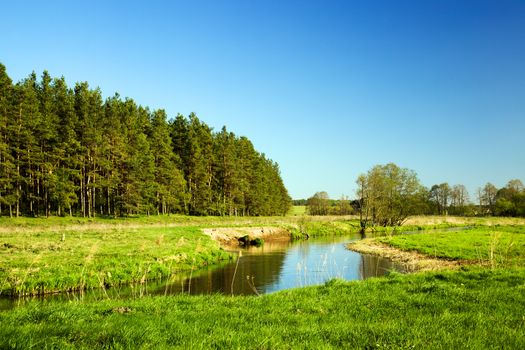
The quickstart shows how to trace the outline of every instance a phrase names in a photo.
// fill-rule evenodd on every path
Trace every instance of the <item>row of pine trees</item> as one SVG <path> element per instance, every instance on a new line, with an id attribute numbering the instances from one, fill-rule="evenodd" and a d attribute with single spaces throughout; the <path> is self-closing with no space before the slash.
<path id="1" fill-rule="evenodd" d="M 91 89 L 86 82 L 77 83 L 73 89 L 68 87 L 64 78 L 53 78 L 45 71 L 39 80 L 34 72 L 15 85 L 7 74 L 4 66 L 0 63 L 0 215 L 18 216 L 23 215 L 38 216 L 47 215 L 112 216 L 179 213 L 194 215 L 283 215 L 289 209 L 291 201 L 280 175 L 278 165 L 257 151 L 246 137 L 239 137 L 223 128 L 220 132 L 215 132 L 194 114 L 169 120 L 164 110 L 151 111 L 128 98 L 122 99 L 118 94 L 104 100 L 99 89 Z"/>

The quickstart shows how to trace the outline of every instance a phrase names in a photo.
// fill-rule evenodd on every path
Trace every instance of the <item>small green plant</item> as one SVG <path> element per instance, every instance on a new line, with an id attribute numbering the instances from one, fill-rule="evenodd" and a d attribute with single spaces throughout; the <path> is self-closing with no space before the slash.
<path id="1" fill-rule="evenodd" d="M 258 237 L 259 238 L 255 238 L 255 239 L 250 241 L 250 244 L 254 246 L 259 247 L 263 245 L 264 245 L 264 241 L 263 239 Z"/>

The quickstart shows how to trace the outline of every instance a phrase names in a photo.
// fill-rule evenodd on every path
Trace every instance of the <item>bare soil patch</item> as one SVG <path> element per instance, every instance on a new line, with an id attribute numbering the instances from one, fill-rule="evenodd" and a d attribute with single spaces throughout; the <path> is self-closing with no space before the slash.
<path id="1" fill-rule="evenodd" d="M 271 227 L 265 226 L 263 227 L 223 227 L 202 229 L 202 231 L 216 241 L 218 241 L 222 246 L 235 247 L 239 246 L 239 238 L 249 235 L 251 239 L 260 238 L 266 241 L 290 240 L 290 233 L 287 229 L 279 227 Z"/>

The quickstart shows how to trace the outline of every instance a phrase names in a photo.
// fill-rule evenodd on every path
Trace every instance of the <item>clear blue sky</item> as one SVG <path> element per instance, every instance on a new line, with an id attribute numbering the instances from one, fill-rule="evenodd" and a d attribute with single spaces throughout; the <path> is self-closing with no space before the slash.
<path id="1" fill-rule="evenodd" d="M 45 68 L 54 76 L 64 75 L 71 87 L 77 81 L 88 81 L 92 87 L 99 86 L 107 97 L 117 92 L 151 108 L 165 108 L 170 116 L 194 112 L 216 130 L 225 125 L 236 134 L 248 136 L 258 150 L 279 163 L 284 181 L 293 198 L 304 198 L 324 189 L 333 198 L 355 195 L 355 178 L 375 165 L 390 162 L 415 170 L 425 186 L 443 182 L 466 185 L 473 200 L 475 189 L 489 181 L 500 187 L 513 178 L 525 179 L 525 1 L 494 0 L 334 1 L 212 1 L 11 1 L 0 4 L 0 59 L 13 80 L 18 81 L 34 70 L 40 75 Z"/>

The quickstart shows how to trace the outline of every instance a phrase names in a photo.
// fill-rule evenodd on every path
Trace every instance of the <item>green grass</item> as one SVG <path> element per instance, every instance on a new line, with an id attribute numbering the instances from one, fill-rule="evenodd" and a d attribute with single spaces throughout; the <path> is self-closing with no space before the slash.
<path id="1" fill-rule="evenodd" d="M 157 226 L 161 225 L 166 226 L 202 226 L 231 225 L 260 224 L 276 218 L 258 217 L 259 218 L 248 217 L 220 217 L 208 216 L 196 217 L 181 215 L 153 215 L 151 216 L 105 217 L 86 218 L 82 217 L 39 217 L 35 218 L 27 217 L 12 218 L 6 217 L 0 217 L 0 228 L 4 231 L 8 229 L 21 231 L 26 230 L 59 229 L 70 228 L 71 226 L 84 228 L 101 227 L 144 226 Z"/>
<path id="2" fill-rule="evenodd" d="M 349 220 L 342 218 L 323 221 L 316 221 L 311 218 L 318 218 L 316 217 L 304 217 L 303 219 L 298 221 L 295 227 L 290 227 L 290 230 L 294 239 L 300 239 L 307 237 L 333 236 L 354 234 L 359 232 L 359 222 L 356 220 Z"/>
<path id="3" fill-rule="evenodd" d="M 525 269 L 507 270 L 485 270 L 475 269 L 468 271 L 398 275 L 358 282 L 332 281 L 323 286 L 285 291 L 260 297 L 232 297 L 216 295 L 193 297 L 185 295 L 165 297 L 149 297 L 133 300 L 109 300 L 100 302 L 42 303 L 34 302 L 15 309 L 0 313 L 0 348 L 131 348 L 135 349 L 168 348 L 235 348 L 278 349 L 299 348 L 326 349 L 333 348 L 378 349 L 388 348 L 401 349 L 473 349 L 494 348 L 525 349 L 525 297 Z"/>
<path id="4" fill-rule="evenodd" d="M 402 229 L 424 233 L 379 237 L 375 239 L 405 250 L 415 250 L 432 256 L 488 263 L 494 268 L 469 267 L 459 271 L 446 271 L 408 275 L 392 274 L 386 277 L 357 282 L 332 281 L 323 286 L 290 290 L 259 297 L 201 296 L 182 295 L 97 301 L 43 302 L 29 301 L 16 308 L 0 312 L 0 348 L 269 348 L 363 348 L 424 348 L 465 349 L 498 348 L 525 349 L 525 254 L 525 226 L 509 226 L 473 227 L 459 232 L 425 231 L 432 228 L 445 229 L 452 226 L 475 225 L 479 222 L 449 222 L 432 219 L 431 224 L 418 217 L 418 221 Z M 313 217 L 248 218 L 187 217 L 183 216 L 123 218 L 122 219 L 40 218 L 0 219 L 0 289 L 2 293 L 21 294 L 115 285 L 157 278 L 230 258 L 217 244 L 200 231 L 200 227 L 226 227 L 270 225 L 287 227 L 316 236 L 354 233 L 360 229 L 356 219 Z M 386 228 L 377 231 L 382 234 L 392 233 Z"/>
<path id="5" fill-rule="evenodd" d="M 433 230 L 444 230 L 461 227 L 466 227 L 477 226 L 474 224 L 454 223 L 442 222 L 440 223 L 423 224 L 417 225 L 411 224 L 407 224 L 400 226 L 376 226 L 367 228 L 366 232 L 378 236 L 384 235 L 397 234 L 407 232 L 411 232 Z"/>
<path id="6" fill-rule="evenodd" d="M 306 215 L 306 206 L 302 205 L 304 206 L 292 206 L 292 207 L 289 212 L 288 215 L 293 216 L 301 216 Z"/>
<path id="7" fill-rule="evenodd" d="M 7 295 L 34 294 L 110 286 L 166 277 L 178 272 L 210 264 L 230 258 L 229 254 L 221 250 L 217 244 L 200 232 L 199 227 L 229 227 L 274 225 L 288 228 L 297 239 L 306 233 L 311 237 L 336 235 L 356 233 L 359 229 L 358 220 L 346 217 L 315 217 L 305 216 L 240 218 L 222 217 L 193 217 L 172 215 L 159 216 L 120 218 L 80 218 L 74 217 L 24 218 L 0 218 L 0 294 Z M 485 259 L 487 254 L 494 261 L 522 259 L 517 250 L 523 248 L 523 234 L 518 235 L 499 226 L 496 233 L 480 228 L 484 241 L 479 242 L 464 233 L 454 233 L 459 240 L 457 249 L 442 250 L 436 242 L 437 233 L 427 237 L 428 241 L 419 248 L 424 253 L 450 258 L 459 259 L 470 249 L 469 259 Z M 431 228 L 446 228 L 459 223 L 440 222 L 434 218 L 432 224 L 424 225 L 418 217 L 418 224 L 404 227 L 400 230 L 425 230 Z M 389 243 L 404 249 L 416 249 L 417 244 L 410 241 L 412 236 L 395 236 Z M 376 233 L 389 234 L 391 228 L 379 228 Z M 485 243 L 488 236 L 491 240 Z"/>
<path id="8" fill-rule="evenodd" d="M 6 295 L 34 294 L 112 286 L 170 276 L 180 271 L 199 267 L 231 258 L 230 254 L 221 249 L 218 244 L 195 227 L 161 227 L 121 228 L 115 227 L 107 229 L 71 231 L 67 230 L 19 233 L 0 233 L 0 293 Z"/>
<path id="9" fill-rule="evenodd" d="M 330 217 L 330 220 L 318 220 L 323 217 L 308 216 L 303 218 L 297 222 L 296 227 L 292 229 L 294 238 L 301 238 L 306 234 L 312 237 L 355 234 L 360 232 L 360 225 L 358 219 L 354 219 Z M 444 223 L 434 223 L 427 225 L 408 225 L 392 227 L 374 227 L 367 229 L 367 233 L 376 236 L 388 235 L 406 232 L 445 229 L 468 226 L 465 224 L 455 224 L 443 222 Z"/>
<path id="10" fill-rule="evenodd" d="M 403 250 L 415 251 L 435 257 L 459 260 L 468 260 L 495 265 L 525 265 L 525 226 L 495 226 L 491 227 L 475 227 L 455 232 L 432 232 L 417 234 L 397 235 L 375 238 L 381 242 Z"/>

